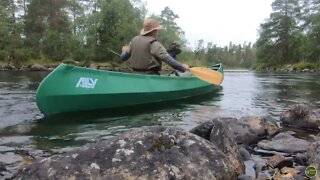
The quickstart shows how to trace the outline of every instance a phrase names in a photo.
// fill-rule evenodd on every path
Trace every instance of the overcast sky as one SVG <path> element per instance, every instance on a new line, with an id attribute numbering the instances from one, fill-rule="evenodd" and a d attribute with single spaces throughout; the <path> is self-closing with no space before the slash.
<path id="1" fill-rule="evenodd" d="M 203 39 L 206 42 L 211 42 L 220 46 L 228 45 L 231 40 L 235 44 L 241 44 L 244 42 L 255 42 L 257 38 L 257 30 L 260 24 L 267 18 L 269 18 L 271 11 L 271 3 L 275 0 L 145 0 L 147 4 L 147 8 L 149 12 L 158 15 L 167 5 L 174 13 L 179 15 L 179 18 L 176 22 L 185 32 L 186 37 L 191 46 L 195 47 L 199 39 Z"/>

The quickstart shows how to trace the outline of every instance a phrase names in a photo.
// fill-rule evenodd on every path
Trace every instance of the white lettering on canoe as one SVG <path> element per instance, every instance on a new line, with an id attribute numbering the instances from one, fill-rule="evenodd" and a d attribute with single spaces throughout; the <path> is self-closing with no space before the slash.
<path id="1" fill-rule="evenodd" d="M 94 79 L 86 77 L 80 77 L 80 78 L 77 83 L 76 88 L 91 88 L 89 89 L 95 88 L 95 86 L 97 82 L 98 79 Z"/>

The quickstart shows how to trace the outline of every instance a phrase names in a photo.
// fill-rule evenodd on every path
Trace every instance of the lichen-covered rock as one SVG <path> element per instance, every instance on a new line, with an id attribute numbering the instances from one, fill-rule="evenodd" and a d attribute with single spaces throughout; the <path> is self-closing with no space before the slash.
<path id="1" fill-rule="evenodd" d="M 232 163 L 233 165 L 236 169 L 237 174 L 242 174 L 245 172 L 245 168 L 244 163 L 237 144 L 235 141 L 233 133 L 230 127 L 226 126 L 223 121 L 215 121 L 214 120 L 212 130 L 211 128 L 210 138 L 209 140 L 219 148 L 229 159 Z"/>
<path id="2" fill-rule="evenodd" d="M 86 146 L 80 149 L 72 151 L 63 155 L 58 155 L 44 159 L 36 163 L 21 170 L 15 175 L 14 179 L 212 179 L 231 180 L 237 177 L 235 169 L 233 165 L 224 153 L 212 143 L 198 136 L 177 128 L 161 127 L 148 127 L 134 130 L 110 139 Z"/>
<path id="3" fill-rule="evenodd" d="M 285 126 L 289 126 L 302 129 L 309 129 L 317 131 L 320 131 L 320 109 L 313 109 L 310 107 L 306 105 L 295 105 L 288 110 L 280 114 L 280 119 Z"/>

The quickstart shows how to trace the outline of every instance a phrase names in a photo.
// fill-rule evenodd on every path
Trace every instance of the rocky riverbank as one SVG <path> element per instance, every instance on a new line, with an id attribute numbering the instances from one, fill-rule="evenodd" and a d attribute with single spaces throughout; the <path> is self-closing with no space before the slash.
<path id="1" fill-rule="evenodd" d="M 194 178 L 201 179 L 266 179 L 270 178 L 279 179 L 306 179 L 305 169 L 309 166 L 317 167 L 320 173 L 320 138 L 317 134 L 320 130 L 320 109 L 309 107 L 305 105 L 296 105 L 281 114 L 278 120 L 268 117 L 257 117 L 249 116 L 238 119 L 225 117 L 215 118 L 199 125 L 188 132 L 182 129 L 171 127 L 164 127 L 160 126 L 139 128 L 109 139 L 90 144 L 83 147 L 56 152 L 46 152 L 29 147 L 13 148 L 14 139 L 7 141 L 0 140 L 0 179 L 126 179 L 190 179 Z M 318 173 L 316 178 L 320 178 Z"/>
<path id="2" fill-rule="evenodd" d="M 10 65 L 0 66 L 0 71 L 52 71 L 58 65 L 50 65 L 32 64 L 34 65 L 30 65 L 26 66 L 27 65 L 18 66 Z M 273 67 L 266 67 L 261 69 L 257 69 L 256 71 L 261 72 L 280 72 L 299 73 L 320 73 L 320 68 L 295 68 L 295 67 L 291 65 L 287 65 L 287 66 L 281 68 Z M 85 67 L 96 69 L 108 70 L 119 71 L 123 71 L 127 72 L 128 71 L 133 71 L 128 68 L 120 67 L 112 67 L 111 65 L 105 66 L 107 65 L 97 65 L 93 63 Z M 70 63 L 75 65 L 79 65 L 79 63 L 73 62 L 75 63 Z"/>
<path id="3" fill-rule="evenodd" d="M 26 66 L 24 65 L 20 66 L 8 65 L 4 66 L 0 66 L 0 71 L 51 71 L 57 67 L 57 65 L 48 65 L 35 64 Z M 89 68 L 100 69 L 106 69 L 111 70 L 115 68 L 109 67 L 102 66 L 98 66 L 94 64 L 90 64 L 92 65 L 88 66 Z M 76 63 L 75 65 L 77 65 Z"/>
<path id="4" fill-rule="evenodd" d="M 266 67 L 258 69 L 256 70 L 259 72 L 279 72 L 300 73 L 300 72 L 305 73 L 320 73 L 320 68 L 304 68 L 306 67 L 297 68 L 292 65 L 287 65 L 283 67 Z"/>
<path id="5" fill-rule="evenodd" d="M 30 65 L 26 66 L 27 65 L 18 66 L 10 65 L 0 66 L 0 71 L 51 71 L 57 66 L 53 65 L 46 65 L 36 64 L 32 64 L 34 65 Z"/>
<path id="6" fill-rule="evenodd" d="M 50 71 L 54 70 L 57 66 L 58 65 L 50 65 L 32 64 L 34 65 L 22 66 L 16 66 L 10 65 L 4 66 L 0 66 L 0 71 Z M 123 67 L 114 67 L 110 65 L 98 65 L 93 63 L 84 67 L 95 69 L 107 70 L 114 71 L 128 72 L 132 72 L 132 69 Z M 80 66 L 80 64 L 74 63 L 72 64 L 75 65 Z"/>
<path id="7" fill-rule="evenodd" d="M 58 66 L 54 65 L 49 65 L 33 64 L 35 65 L 23 66 L 17 67 L 12 65 L 2 66 L 0 66 L 0 71 L 47 71 L 49 72 L 53 70 Z M 87 66 L 81 66 L 93 69 L 106 70 L 110 71 L 125 72 L 133 73 L 133 71 L 131 68 L 121 67 L 116 67 L 109 65 L 98 65 L 93 63 Z M 164 67 L 160 74 L 171 74 L 176 75 L 176 72 L 171 69 L 165 68 Z M 71 65 L 75 65 L 80 66 L 80 65 L 75 63 Z"/>

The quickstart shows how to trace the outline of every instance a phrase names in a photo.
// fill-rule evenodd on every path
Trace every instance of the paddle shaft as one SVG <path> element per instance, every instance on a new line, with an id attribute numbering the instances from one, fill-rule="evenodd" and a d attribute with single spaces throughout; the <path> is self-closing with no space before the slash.
<path id="1" fill-rule="evenodd" d="M 118 53 L 114 51 L 109 48 L 107 48 L 108 51 L 118 56 L 119 57 L 120 57 L 122 56 Z"/>

